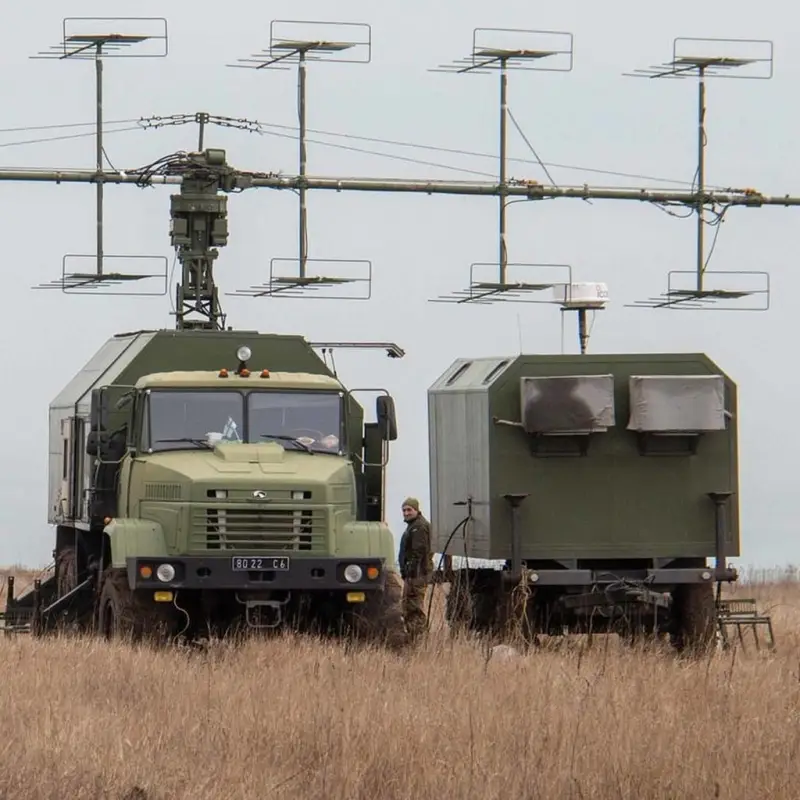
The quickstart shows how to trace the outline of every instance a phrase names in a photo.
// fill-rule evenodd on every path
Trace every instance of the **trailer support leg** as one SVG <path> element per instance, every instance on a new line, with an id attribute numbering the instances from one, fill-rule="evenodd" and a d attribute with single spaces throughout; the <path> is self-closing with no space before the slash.
<path id="1" fill-rule="evenodd" d="M 706 495 L 715 503 L 715 564 L 718 574 L 721 574 L 727 567 L 725 551 L 725 543 L 727 522 L 726 515 L 726 505 L 733 492 L 710 492 Z"/>
<path id="2" fill-rule="evenodd" d="M 504 499 L 508 502 L 511 508 L 511 580 L 516 583 L 521 579 L 522 571 L 521 540 L 521 536 L 519 516 L 520 506 L 529 495 L 527 493 L 521 494 L 508 493 L 503 495 Z"/>

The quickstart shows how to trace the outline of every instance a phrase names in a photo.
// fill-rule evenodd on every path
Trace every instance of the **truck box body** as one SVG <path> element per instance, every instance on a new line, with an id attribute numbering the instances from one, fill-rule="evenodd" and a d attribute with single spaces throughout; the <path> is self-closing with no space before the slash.
<path id="1" fill-rule="evenodd" d="M 504 493 L 528 494 L 518 511 L 522 559 L 541 561 L 664 559 L 707 557 L 715 555 L 715 507 L 708 492 L 731 492 L 724 555 L 739 555 L 737 392 L 735 383 L 704 354 L 691 354 L 560 355 L 522 355 L 499 358 L 457 359 L 428 391 L 431 500 L 435 545 L 441 551 L 452 531 L 467 514 L 465 502 L 471 497 L 473 521 L 466 529 L 466 544 L 460 531 L 447 546 L 448 554 L 493 560 L 512 558 L 511 510 Z"/>

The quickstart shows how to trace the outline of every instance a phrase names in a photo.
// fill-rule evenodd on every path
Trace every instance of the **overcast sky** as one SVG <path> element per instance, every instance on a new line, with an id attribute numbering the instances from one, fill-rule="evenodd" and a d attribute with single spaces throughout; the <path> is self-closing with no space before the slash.
<path id="1" fill-rule="evenodd" d="M 317 64 L 308 70 L 308 125 L 311 129 L 473 151 L 487 157 L 465 156 L 310 134 L 308 172 L 319 175 L 489 179 L 497 172 L 497 76 L 436 75 L 429 68 L 470 54 L 474 27 L 557 30 L 574 33 L 574 69 L 569 73 L 517 73 L 510 76 L 509 108 L 534 148 L 557 184 L 691 186 L 696 161 L 696 92 L 693 82 L 634 80 L 621 73 L 670 59 L 674 36 L 772 39 L 776 47 L 772 81 L 709 81 L 707 183 L 760 189 L 764 193 L 800 194 L 800 166 L 796 157 L 797 14 L 779 2 L 699 4 L 683 0 L 661 5 L 621 0 L 600 4 L 568 0 L 543 6 L 509 0 L 495 7 L 470 0 L 409 1 L 394 5 L 342 0 L 334 5 L 317 1 L 257 3 L 235 0 L 203 10 L 195 3 L 115 2 L 115 15 L 160 16 L 169 8 L 169 56 L 165 59 L 108 59 L 105 64 L 105 115 L 108 122 L 202 111 L 279 126 L 262 135 L 218 127 L 208 130 L 206 145 L 224 147 L 234 167 L 262 171 L 297 172 L 295 73 L 229 69 L 225 65 L 269 46 L 270 20 L 302 18 L 371 23 L 373 44 L 371 64 Z M 573 280 L 605 281 L 612 300 L 592 329 L 593 352 L 705 351 L 739 383 L 743 567 L 782 564 L 800 559 L 795 507 L 796 398 L 800 384 L 795 368 L 796 225 L 800 209 L 732 209 L 725 217 L 709 269 L 771 272 L 771 309 L 765 313 L 670 312 L 625 308 L 625 304 L 665 291 L 668 270 L 694 269 L 695 221 L 671 217 L 650 204 L 562 200 L 509 207 L 509 260 L 520 263 L 571 263 Z M 309 201 L 310 257 L 373 261 L 372 299 L 367 302 L 283 301 L 222 296 L 230 326 L 305 335 L 313 340 L 393 339 L 408 352 L 404 360 L 389 360 L 380 353 L 339 353 L 336 364 L 349 386 L 385 386 L 397 399 L 400 436 L 391 453 L 388 518 L 399 538 L 401 499 L 413 493 L 428 507 L 426 390 L 458 356 L 502 355 L 525 350 L 576 352 L 574 317 L 563 334 L 559 308 L 539 305 L 447 306 L 427 301 L 468 284 L 470 263 L 497 261 L 496 200 L 487 198 L 313 192 Z M 19 377 L 2 396 L 7 462 L 0 490 L 0 562 L 49 563 L 54 536 L 47 524 L 47 411 L 52 399 L 110 335 L 127 330 L 173 326 L 170 296 L 134 298 L 72 296 L 29 288 L 60 276 L 62 255 L 95 251 L 93 187 L 2 183 L 7 333 L 1 343 L 4 367 Z M 34 11 L 26 4 L 8 4 L 5 13 L 0 129 L 93 122 L 92 62 L 36 61 L 27 57 L 61 41 L 63 14 L 88 17 L 108 14 L 108 3 L 40 1 Z M 230 242 L 218 259 L 217 280 L 227 292 L 268 280 L 270 258 L 297 256 L 296 195 L 260 189 L 229 197 Z M 107 188 L 106 253 L 171 257 L 169 233 L 169 188 Z M 0 165 L 93 168 L 95 143 L 88 128 L 0 132 Z M 196 127 L 192 125 L 106 134 L 106 152 L 114 168 L 135 168 L 196 143 Z M 324 146 L 318 140 L 431 162 L 439 167 Z M 536 163 L 511 162 L 510 176 L 548 180 Z M 530 148 L 510 125 L 510 157 L 532 159 Z M 354 38 L 335 29 L 290 32 L 299 37 Z M 11 146 L 15 142 L 84 133 L 86 137 Z M 552 46 L 527 35 L 517 47 Z M 610 170 L 642 176 L 615 178 L 589 169 Z M 88 260 L 69 268 L 92 269 Z"/>

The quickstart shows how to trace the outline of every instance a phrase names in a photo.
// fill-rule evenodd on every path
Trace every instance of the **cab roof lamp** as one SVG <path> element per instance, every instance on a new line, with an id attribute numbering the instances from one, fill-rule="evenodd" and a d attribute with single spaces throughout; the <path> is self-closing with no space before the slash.
<path id="1" fill-rule="evenodd" d="M 245 345 L 238 347 L 236 354 L 239 363 L 237 369 L 237 374 L 242 377 L 249 377 L 249 371 L 247 368 L 247 362 L 251 357 L 252 353 L 250 348 Z"/>
<path id="2" fill-rule="evenodd" d="M 265 369 L 263 369 L 260 374 L 261 379 L 262 378 L 269 378 L 270 376 L 269 370 Z"/>
<path id="3" fill-rule="evenodd" d="M 240 362 L 246 362 L 252 357 L 252 353 L 249 347 L 245 346 L 240 346 L 236 352 L 236 356 Z"/>
<path id="4" fill-rule="evenodd" d="M 219 370 L 218 376 L 222 378 L 227 378 L 228 376 L 228 371 L 225 367 Z"/>

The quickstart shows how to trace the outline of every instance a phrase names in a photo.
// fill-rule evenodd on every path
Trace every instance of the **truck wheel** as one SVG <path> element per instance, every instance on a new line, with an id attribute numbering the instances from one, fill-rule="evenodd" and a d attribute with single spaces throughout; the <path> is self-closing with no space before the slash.
<path id="1" fill-rule="evenodd" d="M 682 585 L 673 592 L 673 597 L 675 616 L 673 623 L 672 643 L 677 651 L 695 654 L 703 654 L 713 646 L 716 638 L 716 608 L 713 585 L 707 583 Z"/>
<path id="2" fill-rule="evenodd" d="M 73 546 L 59 552 L 56 561 L 55 569 L 57 598 L 61 598 L 78 586 L 78 574 L 77 551 Z M 55 626 L 59 632 L 80 631 L 83 626 L 77 621 L 66 623 L 57 618 Z"/>
<path id="3" fill-rule="evenodd" d="M 353 628 L 357 638 L 385 645 L 391 650 L 398 651 L 404 648 L 408 641 L 408 636 L 402 612 L 402 599 L 403 585 L 398 573 L 391 571 L 386 573 L 385 589 L 377 593 L 362 606 L 353 612 Z"/>
<path id="4" fill-rule="evenodd" d="M 75 548 L 71 547 L 61 551 L 58 555 L 56 561 L 56 570 L 57 596 L 62 597 L 77 586 L 77 553 Z"/>
<path id="5" fill-rule="evenodd" d="M 169 634 L 168 619 L 156 609 L 144 604 L 129 587 L 125 569 L 110 569 L 105 573 L 99 602 L 98 619 L 98 626 L 101 636 L 109 640 L 126 640 L 137 642 L 147 639 L 153 641 L 163 641 Z"/>

